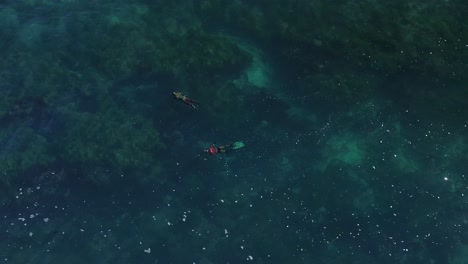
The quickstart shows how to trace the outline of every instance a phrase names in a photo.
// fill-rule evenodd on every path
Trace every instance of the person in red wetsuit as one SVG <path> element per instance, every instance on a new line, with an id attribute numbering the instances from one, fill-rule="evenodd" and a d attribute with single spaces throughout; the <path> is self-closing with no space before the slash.
<path id="1" fill-rule="evenodd" d="M 230 144 L 218 147 L 214 144 L 210 145 L 210 146 L 208 149 L 204 150 L 204 152 L 209 154 L 212 156 L 214 156 L 219 153 L 225 153 L 232 150 L 238 149 L 244 147 L 244 143 L 241 141 L 237 141 L 239 142 L 235 142 L 232 144 Z"/>
<path id="2" fill-rule="evenodd" d="M 198 110 L 199 106 L 199 104 L 198 102 L 194 100 L 189 98 L 180 92 L 174 92 L 172 93 L 175 98 L 182 101 L 186 104 L 197 110 Z"/>
<path id="3" fill-rule="evenodd" d="M 203 151 L 213 156 L 214 156 L 219 153 L 224 153 L 229 151 L 232 150 L 232 144 L 219 147 L 217 147 L 213 144 L 207 149 Z"/>

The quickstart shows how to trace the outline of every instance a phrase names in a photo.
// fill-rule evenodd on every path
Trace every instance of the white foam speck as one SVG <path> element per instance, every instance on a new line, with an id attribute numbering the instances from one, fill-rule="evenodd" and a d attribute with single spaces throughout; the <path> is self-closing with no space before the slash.
<path id="1" fill-rule="evenodd" d="M 149 254 L 151 251 L 151 249 L 149 248 L 147 249 L 145 249 L 144 252 Z"/>

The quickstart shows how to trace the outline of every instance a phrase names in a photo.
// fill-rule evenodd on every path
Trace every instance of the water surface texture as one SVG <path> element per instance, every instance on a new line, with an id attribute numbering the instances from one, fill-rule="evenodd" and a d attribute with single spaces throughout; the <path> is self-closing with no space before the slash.
<path id="1" fill-rule="evenodd" d="M 344 0 L 200 0 L 134 1 L 112 0 L 5 0 L 0 2 L 0 263 L 31 264 L 63 263 L 238 264 L 242 263 L 303 264 L 468 264 L 468 1 L 454 0 L 425 0 L 360 1 Z M 241 140 L 246 146 L 234 150 L 230 145 Z"/>

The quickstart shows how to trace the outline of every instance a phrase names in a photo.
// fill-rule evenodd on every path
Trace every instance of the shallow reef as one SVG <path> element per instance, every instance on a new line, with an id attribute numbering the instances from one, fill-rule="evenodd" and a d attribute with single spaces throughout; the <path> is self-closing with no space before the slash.
<path id="1" fill-rule="evenodd" d="M 0 260 L 12 263 L 100 263 L 436 263 L 466 264 L 468 211 L 466 195 L 467 127 L 467 96 L 468 26 L 464 21 L 468 14 L 465 1 L 379 1 L 313 0 L 309 1 L 257 0 L 92 1 L 7 0 L 0 11 L 0 225 L 3 235 L 0 244 Z M 225 146 L 241 140 L 246 146 L 211 156 L 203 151 L 211 146 Z M 176 90 L 198 103 L 197 110 L 172 95 Z"/>

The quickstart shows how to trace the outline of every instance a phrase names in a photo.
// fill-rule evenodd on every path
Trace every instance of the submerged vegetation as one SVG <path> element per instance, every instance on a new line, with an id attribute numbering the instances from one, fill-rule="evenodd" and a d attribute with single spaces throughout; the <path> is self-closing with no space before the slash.
<path id="1" fill-rule="evenodd" d="M 156 4 L 150 1 L 40 1 L 23 0 L 6 2 L 0 11 L 0 198 L 6 213 L 0 225 L 7 230 L 9 241 L 0 242 L 1 257 L 21 264 L 32 254 L 54 262 L 79 244 L 87 245 L 82 250 L 88 261 L 187 263 L 215 263 L 253 261 L 257 263 L 337 263 L 348 259 L 365 263 L 464 263 L 468 243 L 467 226 L 466 177 L 463 171 L 467 160 L 466 120 L 468 105 L 466 98 L 468 47 L 468 5 L 462 1 L 322 1 L 179 0 Z M 220 158 L 204 158 L 202 150 L 215 141 L 219 146 L 241 140 L 246 143 L 246 148 Z M 178 90 L 201 103 L 198 112 L 171 97 Z M 33 250 L 46 245 L 56 253 L 41 255 Z M 68 233 L 74 244 L 67 251 L 68 239 L 60 233 Z M 23 230 L 16 221 L 29 223 Z"/>

